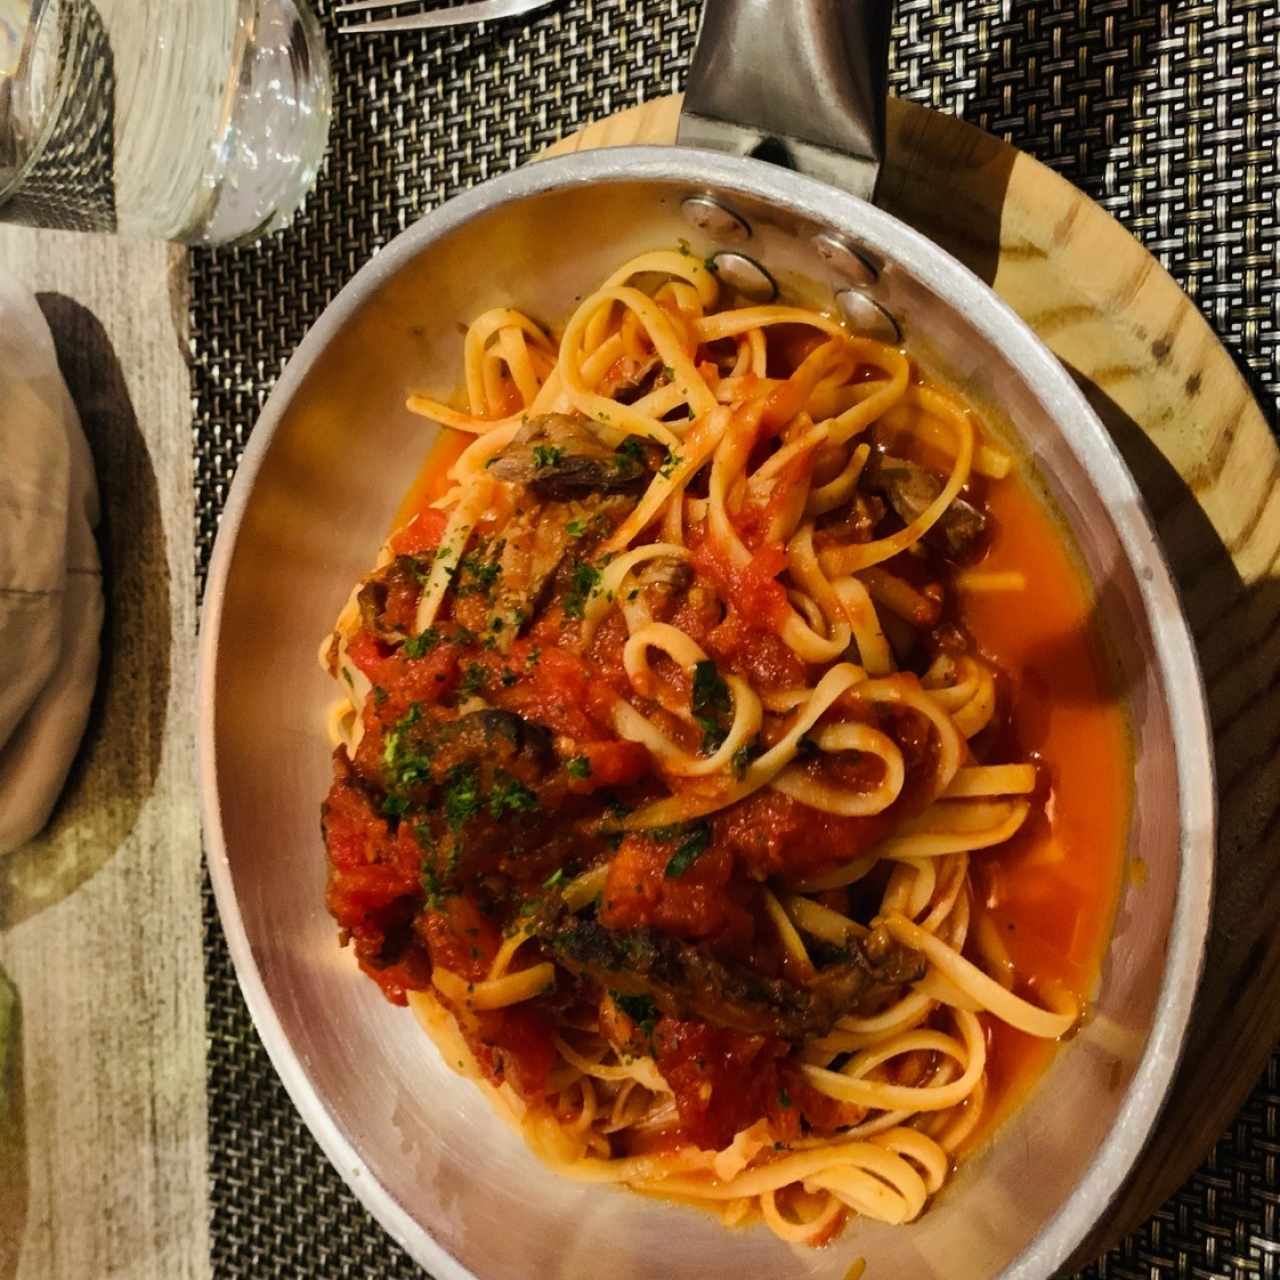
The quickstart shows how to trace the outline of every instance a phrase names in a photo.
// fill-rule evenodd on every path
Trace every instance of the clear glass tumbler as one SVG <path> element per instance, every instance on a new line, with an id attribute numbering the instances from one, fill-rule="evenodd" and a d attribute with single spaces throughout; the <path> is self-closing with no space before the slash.
<path id="1" fill-rule="evenodd" d="M 331 107 L 329 68 L 319 27 L 304 0 L 0 0 L 0 219 L 38 226 L 103 231 L 204 245 L 246 242 L 286 224 L 312 185 L 325 152 Z"/>

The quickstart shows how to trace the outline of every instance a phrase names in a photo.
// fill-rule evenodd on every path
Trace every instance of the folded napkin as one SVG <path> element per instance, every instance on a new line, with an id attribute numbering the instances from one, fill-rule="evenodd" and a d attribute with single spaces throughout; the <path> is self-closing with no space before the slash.
<path id="1" fill-rule="evenodd" d="M 58 365 L 52 337 L 33 294 L 0 272 L 0 854 L 10 852 L 38 833 L 48 820 L 84 732 L 97 674 L 104 607 L 100 563 L 93 531 L 98 519 L 98 496 L 91 455 Z"/>

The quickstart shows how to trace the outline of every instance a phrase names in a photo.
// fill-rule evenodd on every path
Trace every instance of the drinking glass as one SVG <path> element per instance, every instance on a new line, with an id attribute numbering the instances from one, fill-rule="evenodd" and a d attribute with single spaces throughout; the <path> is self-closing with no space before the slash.
<path id="1" fill-rule="evenodd" d="M 286 224 L 312 185 L 326 149 L 331 100 L 328 63 L 319 27 L 304 0 L 0 0 L 0 220 L 204 244 L 246 242 Z"/>

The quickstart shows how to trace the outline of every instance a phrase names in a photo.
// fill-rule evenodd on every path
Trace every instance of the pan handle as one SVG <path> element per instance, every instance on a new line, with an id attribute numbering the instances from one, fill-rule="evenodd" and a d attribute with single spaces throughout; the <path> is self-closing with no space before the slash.
<path id="1" fill-rule="evenodd" d="M 689 75 L 678 138 L 680 143 L 773 160 L 871 200 L 883 155 L 891 0 L 706 0 L 702 28 Z"/>

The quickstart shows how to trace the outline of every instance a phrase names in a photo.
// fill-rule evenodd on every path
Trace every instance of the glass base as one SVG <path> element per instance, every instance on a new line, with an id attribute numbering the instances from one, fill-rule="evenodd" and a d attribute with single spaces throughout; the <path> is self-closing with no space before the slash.
<path id="1" fill-rule="evenodd" d="M 228 89 L 229 112 L 207 215 L 178 238 L 190 245 L 246 243 L 287 225 L 313 185 L 325 155 L 331 111 L 330 68 L 320 27 L 307 5 L 290 0 L 253 0 L 251 18 L 243 34 L 239 80 Z"/>
<path id="2" fill-rule="evenodd" d="M 0 118 L 0 219 L 38 226 L 104 231 L 202 245 L 245 243 L 287 224 L 313 185 L 326 151 L 331 107 L 330 73 L 322 33 L 305 0 L 40 0 L 20 64 L 0 80 L 5 109 Z"/>

